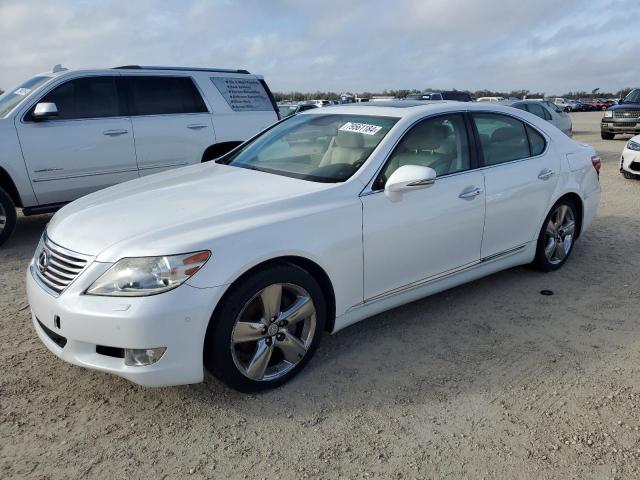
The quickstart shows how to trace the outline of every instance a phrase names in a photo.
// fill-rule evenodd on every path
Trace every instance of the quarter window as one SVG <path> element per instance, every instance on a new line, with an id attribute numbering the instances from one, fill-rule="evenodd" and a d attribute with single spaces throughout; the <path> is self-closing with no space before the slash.
<path id="1" fill-rule="evenodd" d="M 121 116 L 120 101 L 116 84 L 116 78 L 111 76 L 104 77 L 87 77 L 71 80 L 56 88 L 39 101 L 55 103 L 58 111 L 57 119 L 79 119 Z"/>
<path id="2" fill-rule="evenodd" d="M 406 165 L 415 165 L 431 167 L 435 170 L 438 176 L 455 173 L 470 169 L 470 159 L 467 132 L 462 115 L 455 114 L 426 119 L 415 126 L 404 136 L 393 152 L 381 174 L 375 182 L 374 189 L 382 189 L 390 176 L 400 167 Z"/>
<path id="3" fill-rule="evenodd" d="M 529 112 L 539 117 L 539 118 L 546 119 L 549 115 L 541 104 L 534 103 L 530 103 L 527 107 Z M 546 117 L 545 113 L 547 113 Z"/>
<path id="4" fill-rule="evenodd" d="M 136 76 L 132 76 L 127 78 L 130 86 L 132 115 L 150 115 L 196 113 L 207 112 L 207 109 L 201 96 L 193 83 L 192 79 L 187 77 Z"/>
<path id="5" fill-rule="evenodd" d="M 538 155 L 544 151 L 546 144 L 544 137 L 531 127 L 516 119 L 505 115 L 486 113 L 488 114 L 474 114 L 473 119 L 479 135 L 485 166 L 490 166 Z M 527 106 L 531 109 L 531 103 Z"/>

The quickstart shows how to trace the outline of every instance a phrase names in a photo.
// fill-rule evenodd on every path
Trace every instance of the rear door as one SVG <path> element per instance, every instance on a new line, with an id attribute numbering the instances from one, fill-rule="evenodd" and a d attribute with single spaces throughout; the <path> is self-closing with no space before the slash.
<path id="1" fill-rule="evenodd" d="M 472 117 L 479 139 L 486 190 L 486 214 L 481 254 L 482 258 L 505 254 L 526 244 L 537 238 L 539 228 L 548 211 L 557 183 L 560 170 L 560 160 L 543 134 L 533 127 L 511 116 L 494 113 L 473 113 Z"/>
<path id="2" fill-rule="evenodd" d="M 201 162 L 206 148 L 215 143 L 215 136 L 209 111 L 191 77 L 186 76 L 131 75 L 123 77 L 128 87 L 130 108 L 134 134 L 138 168 L 141 175 L 153 174 L 164 170 Z"/>
<path id="3" fill-rule="evenodd" d="M 30 117 L 35 105 L 23 116 L 16 117 L 16 128 L 35 194 L 40 205 L 68 202 L 97 190 L 138 177 L 131 121 L 126 112 L 122 91 L 118 87 L 118 74 L 82 77 L 69 80 L 55 87 L 37 101 L 56 103 L 58 116 L 47 120 L 35 121 Z"/>

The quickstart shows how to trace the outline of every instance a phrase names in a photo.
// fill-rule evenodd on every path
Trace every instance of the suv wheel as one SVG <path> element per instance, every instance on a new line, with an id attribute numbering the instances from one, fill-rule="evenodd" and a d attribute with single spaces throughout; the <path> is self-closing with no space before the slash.
<path id="1" fill-rule="evenodd" d="M 541 271 L 553 271 L 559 269 L 565 263 L 572 251 L 578 230 L 578 224 L 577 209 L 573 201 L 567 198 L 559 200 L 552 208 L 546 218 L 539 235 L 534 265 Z"/>
<path id="2" fill-rule="evenodd" d="M 283 263 L 266 268 L 242 281 L 224 298 L 220 307 L 210 322 L 204 345 L 204 364 L 211 373 L 230 387 L 245 392 L 258 391 L 276 387 L 286 382 L 299 372 L 311 358 L 317 347 L 325 325 L 326 312 L 325 299 L 321 288 L 314 278 L 306 271 L 292 264 Z"/>
<path id="3" fill-rule="evenodd" d="M 15 229 L 17 218 L 15 205 L 13 201 L 6 191 L 0 188 L 0 245 L 2 245 L 11 235 Z"/>
<path id="4" fill-rule="evenodd" d="M 615 134 L 607 132 L 601 131 L 601 138 L 605 140 L 611 140 L 614 138 Z"/>

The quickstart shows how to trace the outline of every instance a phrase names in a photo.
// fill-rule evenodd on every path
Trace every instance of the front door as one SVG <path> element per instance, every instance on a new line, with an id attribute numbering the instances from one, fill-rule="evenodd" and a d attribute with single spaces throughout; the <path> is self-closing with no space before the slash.
<path id="1" fill-rule="evenodd" d="M 23 118 L 16 117 L 16 125 L 23 154 L 37 199 L 40 205 L 68 202 L 97 190 L 138 177 L 131 119 L 123 114 L 123 103 L 117 85 L 117 76 L 83 77 L 67 81 L 47 93 L 39 102 L 51 102 L 57 104 L 58 116 L 48 120 L 34 121 L 28 112 Z"/>
<path id="2" fill-rule="evenodd" d="M 374 183 L 374 192 L 362 196 L 363 210 L 364 284 L 364 301 L 405 288 L 479 262 L 485 211 L 484 175 L 472 168 L 468 135 L 463 115 L 452 114 L 425 119 L 409 130 L 395 149 L 378 179 Z M 405 165 L 419 165 L 433 167 L 438 175 L 434 184 L 421 189 L 404 192 L 400 199 L 391 200 L 383 191 L 385 182 L 396 169 Z"/>

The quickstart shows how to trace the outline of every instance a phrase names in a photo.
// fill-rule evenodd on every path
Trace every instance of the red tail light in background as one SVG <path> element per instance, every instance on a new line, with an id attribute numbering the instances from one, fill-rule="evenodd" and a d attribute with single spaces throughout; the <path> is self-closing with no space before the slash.
<path id="1" fill-rule="evenodd" d="M 592 156 L 591 159 L 592 164 L 598 175 L 599 176 L 600 171 L 602 162 L 600 157 L 598 156 Z"/>

